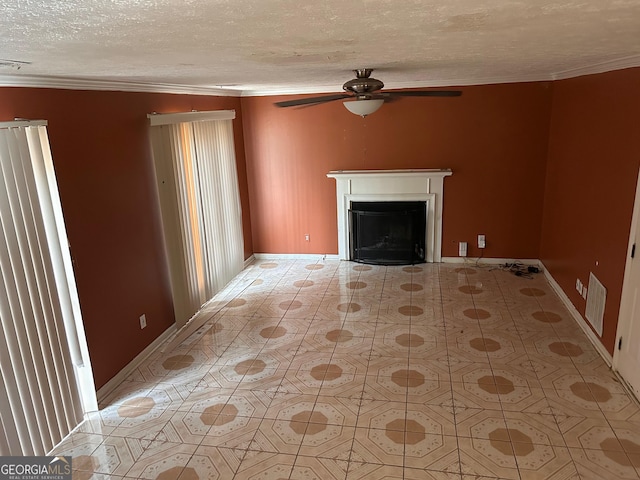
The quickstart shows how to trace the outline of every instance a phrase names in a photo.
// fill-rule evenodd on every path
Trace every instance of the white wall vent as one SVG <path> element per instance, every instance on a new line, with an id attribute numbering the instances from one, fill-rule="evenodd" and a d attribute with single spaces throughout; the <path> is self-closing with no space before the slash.
<path id="1" fill-rule="evenodd" d="M 590 273 L 589 284 L 588 289 L 585 316 L 600 337 L 602 336 L 604 310 L 606 299 L 606 289 L 602 284 L 591 271 Z"/>

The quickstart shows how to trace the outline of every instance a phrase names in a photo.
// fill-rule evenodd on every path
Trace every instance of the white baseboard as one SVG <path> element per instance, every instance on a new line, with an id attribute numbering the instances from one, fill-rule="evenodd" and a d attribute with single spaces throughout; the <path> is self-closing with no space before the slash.
<path id="1" fill-rule="evenodd" d="M 578 325 L 584 332 L 608 366 L 611 367 L 613 359 L 611 355 L 604 346 L 598 337 L 575 307 L 561 287 L 549 272 L 547 268 L 542 263 L 545 276 L 554 290 L 561 300 Z"/>
<path id="2" fill-rule="evenodd" d="M 253 264 L 256 260 L 256 259 L 255 255 L 252 254 L 251 256 L 244 261 L 243 269 L 244 269 Z"/>
<path id="3" fill-rule="evenodd" d="M 519 263 L 525 265 L 540 265 L 540 261 L 537 259 L 520 259 L 498 258 L 468 257 L 458 257 L 442 257 L 442 263 L 462 264 L 479 265 L 495 265 Z"/>
<path id="4" fill-rule="evenodd" d="M 518 263 L 526 265 L 540 265 L 539 259 L 523 259 L 501 258 L 494 258 L 454 257 L 442 257 L 441 263 L 463 264 L 461 263 L 484 265 L 498 265 L 508 263 Z M 320 261 L 325 260 L 340 260 L 339 254 L 282 254 L 256 253 L 252 257 L 256 260 L 294 260 L 299 259 Z"/>
<path id="5" fill-rule="evenodd" d="M 277 254 L 259 253 L 255 253 L 254 256 L 257 260 L 292 260 L 299 259 L 320 261 L 325 260 L 339 260 L 339 254 Z"/>
<path id="6" fill-rule="evenodd" d="M 111 393 L 146 359 L 167 340 L 176 333 L 176 326 L 174 324 L 167 329 L 141 352 L 109 381 L 97 391 L 97 396 L 98 402 L 102 402 Z"/>

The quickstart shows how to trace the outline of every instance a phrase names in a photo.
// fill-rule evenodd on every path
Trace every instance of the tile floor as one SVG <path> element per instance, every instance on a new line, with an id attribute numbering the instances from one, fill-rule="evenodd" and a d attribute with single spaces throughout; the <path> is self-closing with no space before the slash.
<path id="1" fill-rule="evenodd" d="M 367 266 L 348 262 L 262 261 L 243 271 L 203 312 L 207 323 L 173 352 L 154 354 L 110 396 L 99 411 L 59 446 L 54 453 L 74 456 L 74 478 L 215 479 L 429 479 L 433 480 L 548 479 L 640 479 L 640 410 L 571 318 L 542 275 L 528 280 L 497 268 L 439 264 L 404 267 Z"/>

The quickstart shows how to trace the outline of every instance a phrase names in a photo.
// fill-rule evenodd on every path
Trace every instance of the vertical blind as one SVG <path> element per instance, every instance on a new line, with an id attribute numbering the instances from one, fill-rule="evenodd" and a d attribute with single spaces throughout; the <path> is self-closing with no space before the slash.
<path id="1" fill-rule="evenodd" d="M 12 126 L 10 122 L 0 125 L 0 322 L 0 370 L 2 381 L 0 388 L 0 455 L 42 455 L 48 452 L 82 420 L 86 405 L 79 386 L 77 369 L 85 368 L 86 344 L 82 345 L 85 333 L 79 334 L 77 326 L 79 310 L 66 239 L 45 124 Z"/>
<path id="2" fill-rule="evenodd" d="M 232 112 L 212 112 L 211 116 L 198 112 L 199 121 L 183 121 L 191 114 L 177 115 L 151 115 L 151 136 L 167 254 L 171 275 L 176 322 L 179 327 L 183 325 L 211 298 L 242 270 L 244 261 L 244 252 L 240 201 L 233 136 Z"/>

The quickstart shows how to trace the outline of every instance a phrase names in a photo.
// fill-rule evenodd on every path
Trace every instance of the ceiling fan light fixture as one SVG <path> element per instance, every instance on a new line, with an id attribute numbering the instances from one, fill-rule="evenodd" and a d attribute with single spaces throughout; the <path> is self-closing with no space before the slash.
<path id="1" fill-rule="evenodd" d="M 384 99 L 370 99 L 368 100 L 348 100 L 343 102 L 343 105 L 352 113 L 364 117 L 373 113 L 379 109 L 382 105 L 384 103 Z"/>

